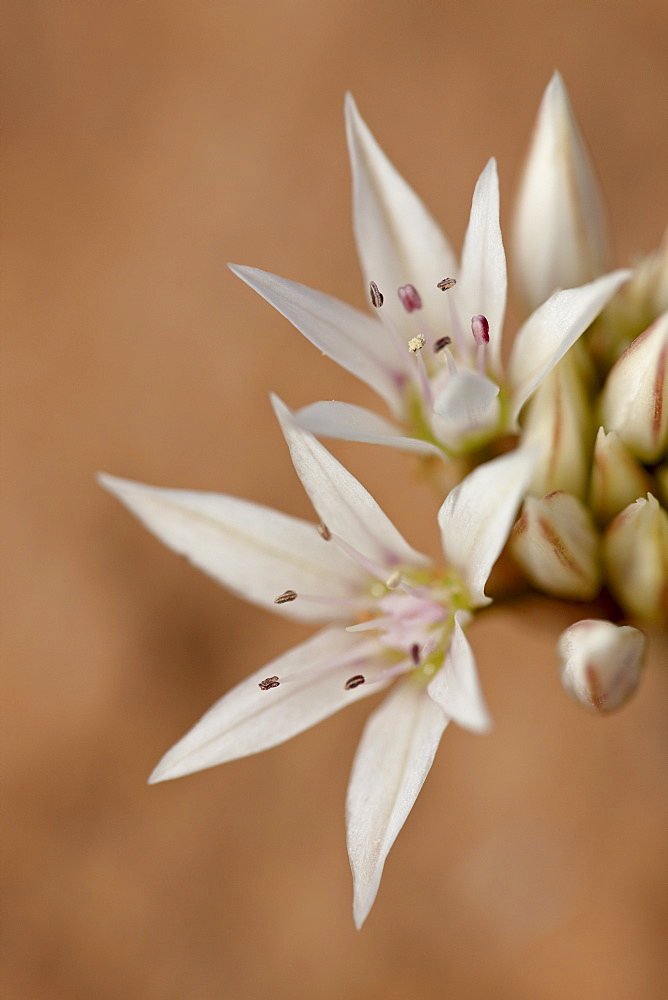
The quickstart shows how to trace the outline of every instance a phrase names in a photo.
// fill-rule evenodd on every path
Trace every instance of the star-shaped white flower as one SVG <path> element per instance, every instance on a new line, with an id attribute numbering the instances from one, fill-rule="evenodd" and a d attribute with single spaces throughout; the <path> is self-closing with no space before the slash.
<path id="1" fill-rule="evenodd" d="M 360 483 L 308 432 L 298 426 L 284 403 L 273 401 L 297 471 L 321 521 L 318 526 L 259 505 L 224 495 L 157 488 L 102 475 L 101 482 L 164 542 L 235 593 L 262 606 L 301 621 L 325 625 L 317 634 L 257 671 L 217 702 L 184 738 L 167 753 L 153 773 L 151 781 L 170 779 L 247 755 L 281 743 L 349 704 L 398 680 L 398 684 L 369 719 L 355 759 L 347 799 L 348 846 L 354 881 L 354 917 L 360 927 L 376 897 L 385 859 L 427 775 L 443 731 L 451 719 L 474 731 L 486 731 L 491 723 L 478 683 L 474 657 L 464 631 L 473 610 L 490 602 L 483 589 L 493 565 L 505 543 L 534 464 L 534 451 L 521 448 L 476 469 L 446 497 L 438 516 L 446 568 L 439 570 L 409 545 Z"/>
<path id="2" fill-rule="evenodd" d="M 499 190 L 495 160 L 490 160 L 476 184 L 460 264 L 432 216 L 385 156 L 348 95 L 346 102 L 347 135 L 352 169 L 355 237 L 373 315 L 369 316 L 325 294 L 255 268 L 230 264 L 232 270 L 286 317 L 323 352 L 372 387 L 387 403 L 395 420 L 390 421 L 362 407 L 334 401 L 313 403 L 297 413 L 299 423 L 318 435 L 394 446 L 422 454 L 459 455 L 517 428 L 518 413 L 542 380 L 585 330 L 629 274 L 619 270 L 578 287 L 558 291 L 532 313 L 516 334 L 506 372 L 500 360 L 507 285 L 506 262 L 499 222 Z"/>

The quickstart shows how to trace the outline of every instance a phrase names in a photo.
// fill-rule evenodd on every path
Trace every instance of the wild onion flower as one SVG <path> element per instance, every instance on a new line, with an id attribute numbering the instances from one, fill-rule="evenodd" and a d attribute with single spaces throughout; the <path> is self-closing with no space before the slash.
<path id="1" fill-rule="evenodd" d="M 532 470 L 534 451 L 523 447 L 478 467 L 449 494 L 437 515 L 446 567 L 438 568 L 408 544 L 361 484 L 308 432 L 298 426 L 287 408 L 276 398 L 274 404 L 298 474 L 321 522 L 317 525 L 226 495 L 156 488 L 104 475 L 101 482 L 162 540 L 235 593 L 281 615 L 325 626 L 314 636 L 265 665 L 223 697 L 160 761 L 150 781 L 171 779 L 275 746 L 356 700 L 398 682 L 367 722 L 355 759 L 347 797 L 347 840 L 354 881 L 354 917 L 360 927 L 374 902 L 386 857 L 427 775 L 443 731 L 450 720 L 479 733 L 488 729 L 491 721 L 480 690 L 473 653 L 464 631 L 474 610 L 490 603 L 484 588 L 493 565 L 505 543 Z"/>
<path id="2" fill-rule="evenodd" d="M 555 292 L 535 309 L 516 334 L 506 371 L 500 359 L 507 286 L 506 261 L 499 221 L 499 189 L 495 160 L 489 160 L 476 185 L 460 262 L 425 206 L 387 159 L 348 95 L 345 107 L 348 143 L 352 169 L 355 236 L 372 316 L 305 286 L 251 267 L 231 265 L 232 270 L 287 318 L 323 352 L 374 389 L 386 402 L 395 420 L 388 420 L 365 408 L 335 401 L 314 403 L 296 413 L 300 424 L 318 435 L 393 446 L 427 456 L 456 457 L 468 455 L 509 432 L 517 432 L 519 412 L 546 375 L 583 333 L 629 274 L 620 270 L 576 287 Z"/>

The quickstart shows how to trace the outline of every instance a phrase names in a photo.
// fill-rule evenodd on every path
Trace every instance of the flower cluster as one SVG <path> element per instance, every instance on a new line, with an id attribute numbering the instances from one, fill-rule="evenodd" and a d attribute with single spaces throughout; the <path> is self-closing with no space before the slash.
<path id="1" fill-rule="evenodd" d="M 353 765 L 346 807 L 348 849 L 353 873 L 355 922 L 360 927 L 374 903 L 386 857 L 428 773 L 443 732 L 450 721 L 480 733 L 491 726 L 466 631 L 476 613 L 489 604 L 484 585 L 507 541 L 528 582 L 557 598 L 592 599 L 606 583 L 623 613 L 664 624 L 668 599 L 668 442 L 668 272 L 665 246 L 635 270 L 606 272 L 609 260 L 606 226 L 592 171 L 560 77 L 555 74 L 543 98 L 516 208 L 513 251 L 517 288 L 526 312 L 504 367 L 500 355 L 507 291 L 506 259 L 499 222 L 499 188 L 495 160 L 490 160 L 475 186 L 468 228 L 459 260 L 429 212 L 379 148 L 350 96 L 346 101 L 346 123 L 353 178 L 354 228 L 370 311 L 369 315 L 318 291 L 254 268 L 231 265 L 233 271 L 292 322 L 318 348 L 374 389 L 389 408 L 389 418 L 344 402 L 316 402 L 294 413 L 275 396 L 271 399 L 298 475 L 317 513 L 312 523 L 231 496 L 152 487 L 103 474 L 99 480 L 161 540 L 238 595 L 280 615 L 321 627 L 313 636 L 258 670 L 217 702 L 159 763 L 150 780 L 173 778 L 272 747 L 362 697 L 392 687 L 367 722 Z M 450 482 L 438 514 L 443 559 L 436 564 L 410 546 L 360 483 L 322 446 L 319 436 L 397 447 L 416 454 L 438 486 Z M 588 618 L 567 628 L 558 645 L 563 685 L 582 706 L 599 713 L 615 709 L 632 695 L 641 675 L 646 639 L 636 628 Z"/>

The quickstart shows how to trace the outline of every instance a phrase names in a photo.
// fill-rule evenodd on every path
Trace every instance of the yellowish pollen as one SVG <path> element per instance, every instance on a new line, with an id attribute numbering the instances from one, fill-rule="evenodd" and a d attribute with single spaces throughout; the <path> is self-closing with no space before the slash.
<path id="1" fill-rule="evenodd" d="M 410 352 L 415 354 L 422 349 L 425 345 L 426 341 L 424 336 L 419 332 L 415 337 L 411 338 L 408 343 L 408 348 Z"/>

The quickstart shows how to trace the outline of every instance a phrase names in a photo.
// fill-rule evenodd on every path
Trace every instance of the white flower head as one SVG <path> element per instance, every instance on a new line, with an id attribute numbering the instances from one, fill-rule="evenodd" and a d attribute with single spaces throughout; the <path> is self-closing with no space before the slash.
<path id="1" fill-rule="evenodd" d="M 495 160 L 489 160 L 476 185 L 460 262 L 428 210 L 385 156 L 349 96 L 346 100 L 346 125 L 352 171 L 354 231 L 372 317 L 325 294 L 252 267 L 230 265 L 232 270 L 287 318 L 324 353 L 372 387 L 387 403 L 395 420 L 387 420 L 366 409 L 337 401 L 315 403 L 296 413 L 297 422 L 318 435 L 388 445 L 426 455 L 460 455 L 516 428 L 519 411 L 547 374 L 595 318 L 629 273 L 619 270 L 579 287 L 556 292 L 536 309 L 517 333 L 505 373 L 501 364 L 501 349 L 507 286 L 506 263 L 499 221 L 499 187 Z"/>
<path id="2" fill-rule="evenodd" d="M 534 453 L 522 448 L 477 468 L 445 499 L 438 516 L 446 568 L 440 571 L 409 545 L 360 483 L 308 432 L 298 426 L 289 410 L 275 397 L 274 404 L 298 474 L 321 521 L 318 526 L 253 503 L 218 494 L 156 488 L 104 475 L 100 481 L 163 541 L 234 592 L 276 613 L 324 626 L 315 635 L 257 671 L 222 698 L 164 757 L 151 776 L 152 782 L 173 778 L 276 746 L 352 702 L 398 681 L 397 686 L 369 719 L 354 764 L 347 800 L 348 845 L 354 880 L 354 916 L 360 927 L 376 897 L 385 859 L 427 775 L 443 731 L 451 719 L 474 731 L 486 731 L 491 724 L 478 682 L 473 653 L 463 630 L 473 610 L 490 602 L 484 590 L 489 573 L 505 543 L 522 496 L 533 471 Z"/>

